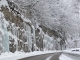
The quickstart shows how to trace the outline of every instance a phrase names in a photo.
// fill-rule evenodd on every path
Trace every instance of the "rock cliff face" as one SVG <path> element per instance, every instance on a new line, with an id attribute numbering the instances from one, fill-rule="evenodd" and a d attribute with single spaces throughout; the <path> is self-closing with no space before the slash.
<path id="1" fill-rule="evenodd" d="M 1 11 L 4 15 L 5 20 L 7 20 L 8 24 L 8 26 L 6 26 L 7 32 L 9 35 L 8 34 L 9 40 L 10 45 L 9 43 L 9 49 L 11 52 L 15 52 L 16 50 L 19 51 L 23 50 L 24 51 L 31 51 L 32 45 L 32 37 L 34 41 L 34 37 L 31 35 L 35 32 L 32 31 L 35 31 L 31 29 L 33 29 L 31 23 L 29 22 L 25 22 L 22 18 L 20 14 L 16 14 L 15 11 L 10 11 L 10 9 L 8 9 L 7 5 L 6 7 L 2 6 L 1 9 Z M 4 22 L 4 24 L 5 24 L 5 23 Z M 4 42 L 5 42 L 5 41 L 4 40 Z M 19 46 L 19 47 L 18 48 L 18 46 Z"/>
<path id="2" fill-rule="evenodd" d="M 32 51 L 32 40 L 34 43 L 35 39 L 35 29 L 33 25 L 31 24 L 30 20 L 25 18 L 24 16 L 19 13 L 21 12 L 18 12 L 16 8 L 12 6 L 15 6 L 11 3 L 13 5 L 10 5 L 8 4 L 9 2 L 7 4 L 7 1 L 5 0 L 4 1 L 0 1 L 1 2 L 2 2 L 6 1 L 6 3 L 7 5 L 3 6 L 5 5 L 1 5 L 1 11 L 0 9 L 1 15 L 0 16 L 1 20 L 0 20 L 1 34 L 3 35 L 0 35 L 4 37 L 1 37 L 2 43 L 3 48 L 1 48 L 5 51 L 9 51 L 13 52 L 18 51 L 22 51 L 27 52 Z"/>
<path id="3" fill-rule="evenodd" d="M 46 33 L 48 31 L 44 32 L 42 28 L 43 27 L 40 27 L 38 23 L 37 24 L 36 20 L 34 25 L 32 22 L 33 21 L 29 21 L 31 20 L 25 16 L 22 12 L 25 12 L 20 10 L 19 11 L 18 5 L 15 5 L 15 3 L 11 1 L 7 0 L 1 0 L 0 3 L 6 2 L 4 3 L 6 4 L 2 4 L 0 7 L 0 33 L 1 31 L 0 36 L 0 45 L 1 43 L 0 47 L 1 49 L 0 51 L 5 51 L 3 52 L 9 51 L 7 52 L 11 51 L 9 52 L 21 51 L 28 52 L 38 50 L 49 50 L 53 49 L 53 45 L 52 41 L 53 43 L 53 38 L 51 37 Z M 30 16 L 29 14 L 28 16 Z M 48 39 L 45 39 L 46 38 Z"/>
<path id="4" fill-rule="evenodd" d="M 69 2 L 66 1 L 68 0 L 53 0 L 55 1 L 51 0 L 34 0 L 36 1 L 32 0 L 1 0 L 0 3 L 0 45 L 1 43 L 0 47 L 1 49 L 0 51 L 9 51 L 13 52 L 18 51 L 22 51 L 27 52 L 37 50 L 52 50 L 57 49 L 55 50 L 59 49 L 74 48 L 76 42 L 73 40 L 78 39 L 79 39 L 79 33 L 80 25 L 79 27 L 80 23 L 79 19 L 80 17 L 77 15 L 80 15 L 79 12 L 80 8 L 79 7 L 80 4 L 76 4 L 80 1 L 73 0 L 75 1 L 71 0 L 69 0 Z M 78 46 L 80 46 L 79 43 L 78 41 Z M 76 29 L 73 28 L 76 27 Z"/>

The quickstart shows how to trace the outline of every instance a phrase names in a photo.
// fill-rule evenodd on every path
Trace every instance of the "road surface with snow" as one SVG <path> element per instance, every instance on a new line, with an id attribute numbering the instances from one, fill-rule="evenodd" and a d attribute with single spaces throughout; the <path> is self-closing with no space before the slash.
<path id="1" fill-rule="evenodd" d="M 18 60 L 59 60 L 59 56 L 63 53 L 61 52 L 57 52 L 59 53 L 53 53 L 40 55 L 36 56 L 28 57 L 21 59 Z"/>

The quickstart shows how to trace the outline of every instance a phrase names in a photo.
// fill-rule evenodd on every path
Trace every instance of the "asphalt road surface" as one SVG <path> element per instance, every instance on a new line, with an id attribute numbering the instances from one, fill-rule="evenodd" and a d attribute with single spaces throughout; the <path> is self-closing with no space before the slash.
<path id="1" fill-rule="evenodd" d="M 36 56 L 28 57 L 21 59 L 18 60 L 59 60 L 59 56 L 63 53 L 61 52 L 56 52 L 58 53 L 53 53 L 40 55 Z"/>

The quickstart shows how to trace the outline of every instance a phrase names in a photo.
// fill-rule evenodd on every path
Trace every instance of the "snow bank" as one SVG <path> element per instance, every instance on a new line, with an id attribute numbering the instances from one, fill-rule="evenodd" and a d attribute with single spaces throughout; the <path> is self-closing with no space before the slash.
<path id="1" fill-rule="evenodd" d="M 5 0 L 1 0 L 0 3 L 0 8 L 3 4 L 3 6 L 8 6 L 7 1 Z"/>
<path id="2" fill-rule="evenodd" d="M 63 54 L 58 58 L 61 60 L 75 60 Z"/>
<path id="3" fill-rule="evenodd" d="M 80 60 L 80 48 L 73 48 L 75 49 L 65 50 L 64 49 L 63 54 L 67 57 L 69 57 L 74 60 Z M 68 60 L 69 60 L 69 59 L 68 58 Z"/>
<path id="4" fill-rule="evenodd" d="M 3 53 L 0 55 L 0 60 L 15 60 L 27 57 L 39 55 L 44 54 L 53 53 L 60 52 L 62 51 L 35 51 L 33 52 L 26 53 L 22 52 L 18 52 L 12 53 L 10 52 L 8 53 L 9 52 Z"/>
<path id="5" fill-rule="evenodd" d="M 80 48 L 75 48 L 68 50 L 64 50 L 63 53 L 67 53 L 75 55 L 80 55 Z"/>
<path id="6" fill-rule="evenodd" d="M 31 21 L 27 18 L 22 15 L 21 16 L 21 17 L 25 23 L 26 22 L 31 23 Z"/>

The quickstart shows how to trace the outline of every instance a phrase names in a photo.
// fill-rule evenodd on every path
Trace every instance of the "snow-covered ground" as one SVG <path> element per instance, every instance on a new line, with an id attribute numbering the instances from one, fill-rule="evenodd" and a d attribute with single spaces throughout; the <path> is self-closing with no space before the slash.
<path id="1" fill-rule="evenodd" d="M 65 53 L 68 53 L 76 55 L 80 55 L 80 48 L 75 48 L 71 49 L 62 51 Z"/>
<path id="2" fill-rule="evenodd" d="M 80 60 L 80 48 L 72 48 L 74 49 L 64 50 L 62 55 L 60 56 L 60 60 Z"/>
<path id="3" fill-rule="evenodd" d="M 58 58 L 61 60 L 75 60 L 63 54 Z"/>
<path id="4" fill-rule="evenodd" d="M 22 58 L 34 56 L 44 54 L 51 53 L 62 52 L 60 51 L 36 51 L 32 52 L 27 52 L 29 53 L 20 52 L 10 53 L 12 52 L 7 53 L 9 52 L 3 53 L 0 55 L 0 60 L 6 60 L 4 59 L 9 60 L 17 60 Z M 74 51 L 76 50 L 80 50 L 80 48 L 75 48 L 77 49 L 64 50 L 63 53 L 59 58 L 61 60 L 79 60 L 80 59 L 79 55 L 80 57 L 80 51 Z"/>
<path id="5" fill-rule="evenodd" d="M 7 53 L 2 53 L 0 56 L 0 60 L 15 60 L 27 57 L 39 55 L 44 54 L 51 53 L 62 52 L 60 51 L 35 51 L 33 52 L 26 53 L 22 52 L 17 52 L 13 53 L 9 52 L 11 53 L 5 52 Z"/>

